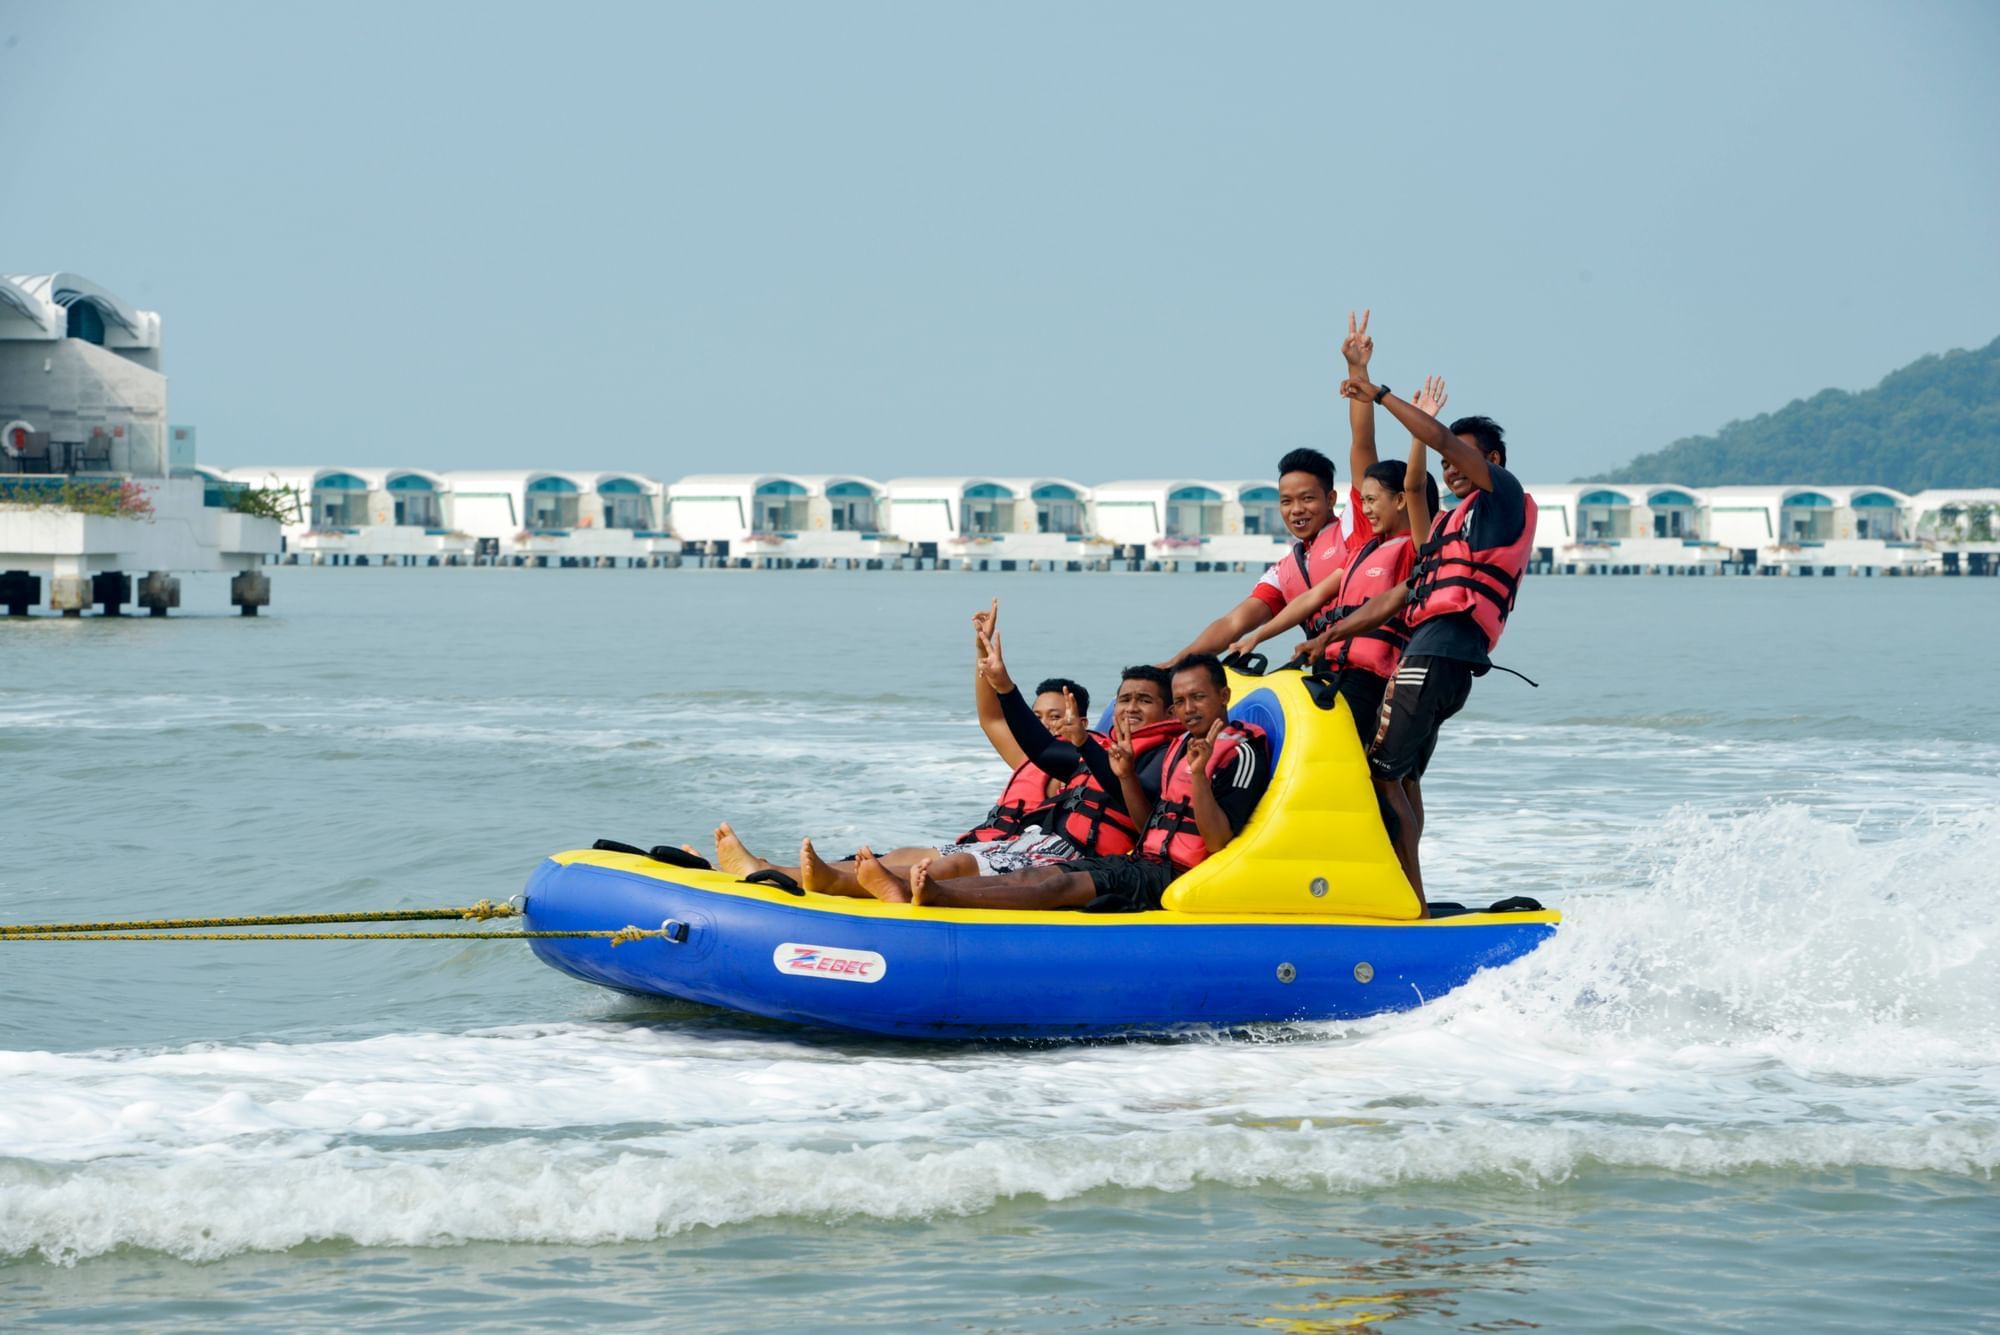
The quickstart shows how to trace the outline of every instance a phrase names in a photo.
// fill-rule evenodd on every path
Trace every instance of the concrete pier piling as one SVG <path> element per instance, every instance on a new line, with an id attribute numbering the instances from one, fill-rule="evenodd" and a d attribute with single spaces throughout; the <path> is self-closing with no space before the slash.
<path id="1" fill-rule="evenodd" d="M 179 579 L 164 571 L 149 571 L 142 581 L 137 600 L 139 606 L 146 609 L 152 617 L 165 617 L 170 610 L 180 606 L 181 583 Z"/>
<path id="2" fill-rule="evenodd" d="M 231 603 L 240 609 L 242 616 L 255 616 L 259 607 L 268 606 L 270 601 L 270 581 L 268 576 L 259 571 L 245 570 L 232 577 L 230 588 Z"/>

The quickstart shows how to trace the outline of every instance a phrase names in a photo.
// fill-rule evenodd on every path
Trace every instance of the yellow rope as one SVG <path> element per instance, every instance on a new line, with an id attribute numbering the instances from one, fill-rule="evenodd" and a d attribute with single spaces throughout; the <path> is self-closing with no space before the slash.
<path id="1" fill-rule="evenodd" d="M 483 899 L 471 906 L 449 908 L 147 920 L 0 925 L 0 941 L 297 941 L 320 940 L 471 940 L 608 939 L 613 947 L 665 935 L 664 929 L 642 929 L 632 925 L 614 930 L 473 931 L 256 933 L 207 931 L 214 928 L 456 919 L 478 921 L 520 916 L 520 908 Z"/>
<path id="2" fill-rule="evenodd" d="M 14 935 L 1 939 L 17 941 L 256 941 L 359 940 L 507 940 L 596 938 L 607 939 L 615 946 L 663 935 L 658 929 L 650 930 L 629 926 L 618 930 L 486 932 L 268 933 L 69 933 L 38 935 Z"/>
<path id="3" fill-rule="evenodd" d="M 388 910 L 339 913 L 265 915 L 233 917 L 0 925 L 0 939 L 21 936 L 43 936 L 61 934 L 97 934 L 149 931 L 364 922 L 419 921 L 449 919 L 479 921 L 517 916 L 521 911 L 510 904 L 482 900 L 471 906 L 428 909 Z"/>

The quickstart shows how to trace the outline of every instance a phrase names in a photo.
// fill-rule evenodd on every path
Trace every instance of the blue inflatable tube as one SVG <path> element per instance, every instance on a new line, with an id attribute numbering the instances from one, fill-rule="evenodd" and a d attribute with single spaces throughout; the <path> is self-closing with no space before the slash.
<path id="1" fill-rule="evenodd" d="M 602 931 L 634 926 L 666 933 L 615 946 L 606 939 L 535 939 L 532 950 L 547 964 L 585 981 L 639 995 L 676 998 L 802 1024 L 910 1038 L 1068 1037 L 1359 1017 L 1413 1008 L 1533 949 L 1553 933 L 1560 916 L 1552 911 L 1474 914 L 1414 921 L 1286 915 L 1007 913 L 936 909 L 785 891 L 620 852 L 582 851 L 555 855 L 532 873 L 523 912 L 529 930 Z"/>

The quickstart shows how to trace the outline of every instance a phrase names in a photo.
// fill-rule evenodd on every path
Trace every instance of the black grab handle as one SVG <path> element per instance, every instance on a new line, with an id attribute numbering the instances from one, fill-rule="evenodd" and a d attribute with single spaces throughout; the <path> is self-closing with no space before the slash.
<path id="1" fill-rule="evenodd" d="M 1268 670 L 1268 661 L 1263 654 L 1253 651 L 1246 654 L 1232 654 L 1222 659 L 1223 665 L 1246 675 L 1262 677 Z"/>

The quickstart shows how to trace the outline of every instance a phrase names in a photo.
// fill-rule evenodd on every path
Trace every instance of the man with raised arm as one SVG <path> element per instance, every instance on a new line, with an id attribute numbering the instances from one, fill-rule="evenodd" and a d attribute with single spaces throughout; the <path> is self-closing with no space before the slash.
<path id="1" fill-rule="evenodd" d="M 1424 446 L 1442 456 L 1444 484 L 1461 503 L 1433 527 L 1407 583 L 1386 590 L 1322 633 L 1321 641 L 1340 642 L 1376 629 L 1400 615 L 1410 635 L 1384 698 L 1369 756 L 1372 773 L 1385 780 L 1420 778 L 1428 766 L 1442 724 L 1464 707 L 1474 677 L 1485 674 L 1516 597 L 1535 537 L 1536 505 L 1505 465 L 1508 453 L 1502 427 L 1484 415 L 1460 418 L 1448 429 L 1432 415 L 1364 377 L 1350 377 L 1341 388 L 1345 396 L 1387 409 Z M 1421 878 L 1413 845 L 1404 859 L 1406 873 L 1421 897 Z M 1394 814 L 1420 830 L 1407 806 Z M 1398 784 L 1384 789 L 1394 811 Z"/>
<path id="2" fill-rule="evenodd" d="M 1271 779 L 1269 749 L 1261 728 L 1228 720 L 1229 691 L 1225 671 L 1213 655 L 1197 655 L 1174 666 L 1173 710 L 1187 731 L 1165 751 L 1159 796 L 1145 822 L 1138 848 L 1128 855 L 1085 857 L 1047 868 L 996 876 L 931 879 L 929 865 L 920 863 L 905 879 L 864 854 L 858 863 L 861 885 L 883 900 L 949 907 L 1032 910 L 1090 907 L 1106 911 L 1147 911 L 1160 908 L 1163 892 L 1175 877 L 1226 846 L 1245 825 Z M 1111 765 L 1122 782 L 1132 773 L 1135 760 L 1121 739 L 1110 748 Z"/>
<path id="3" fill-rule="evenodd" d="M 1278 462 L 1279 511 L 1294 540 L 1290 552 L 1269 567 L 1247 597 L 1209 625 L 1167 663 L 1178 662 L 1192 654 L 1218 652 L 1278 614 L 1292 600 L 1344 566 L 1351 554 L 1375 536 L 1363 516 L 1358 488 L 1363 474 L 1377 461 L 1372 426 L 1365 439 L 1358 433 L 1351 434 L 1350 461 L 1351 488 L 1344 517 L 1334 511 L 1334 464 L 1320 451 L 1304 447 L 1287 452 Z M 1341 346 L 1350 377 L 1364 374 L 1373 343 L 1367 332 L 1369 313 L 1365 310 L 1358 319 L 1350 312 L 1348 336 Z"/>

